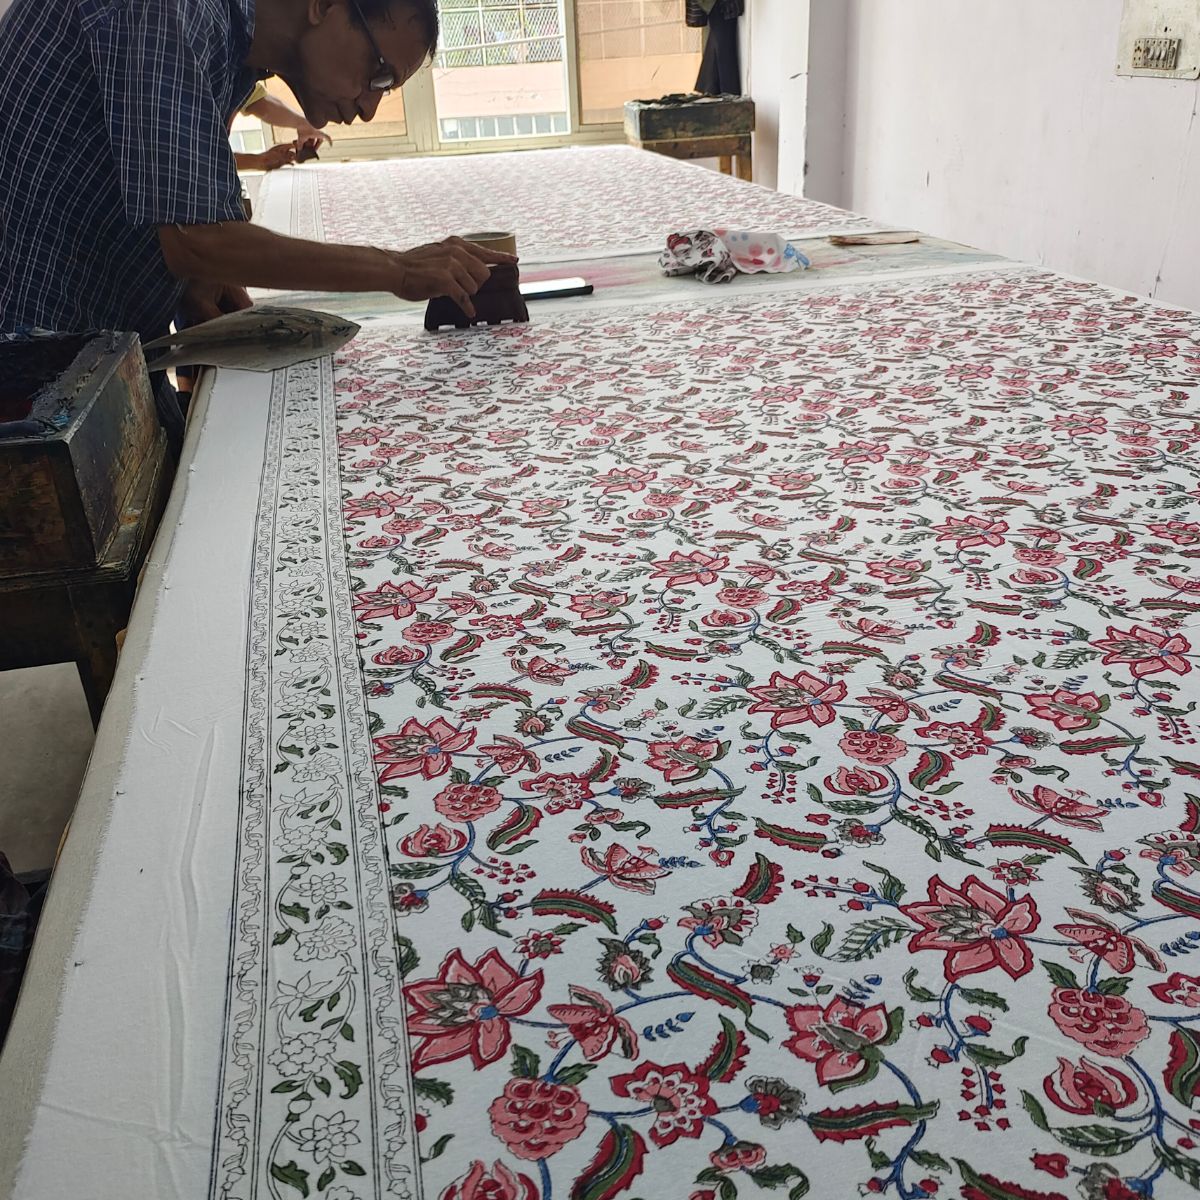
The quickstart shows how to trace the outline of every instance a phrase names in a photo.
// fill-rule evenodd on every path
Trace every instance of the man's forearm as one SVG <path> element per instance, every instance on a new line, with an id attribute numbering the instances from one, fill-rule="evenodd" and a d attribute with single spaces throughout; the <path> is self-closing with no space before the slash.
<path id="1" fill-rule="evenodd" d="M 396 291 L 402 270 L 392 253 L 372 247 L 319 243 L 282 235 L 246 222 L 231 221 L 208 225 L 159 226 L 160 241 L 168 267 L 178 278 L 248 286 L 303 291 L 359 292 L 364 291 Z"/>
<path id="2" fill-rule="evenodd" d="M 308 124 L 307 120 L 302 113 L 298 112 L 285 102 L 273 96 L 269 95 L 260 99 L 248 107 L 245 111 L 273 126 L 297 129 Z"/>

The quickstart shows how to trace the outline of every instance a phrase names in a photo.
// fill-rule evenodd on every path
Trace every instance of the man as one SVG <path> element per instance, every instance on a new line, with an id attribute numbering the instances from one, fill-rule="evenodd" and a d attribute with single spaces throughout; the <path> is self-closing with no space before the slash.
<path id="1" fill-rule="evenodd" d="M 384 94 L 411 76 L 437 43 L 436 0 L 15 0 L 0 22 L 0 335 L 31 328 L 65 331 L 105 328 L 137 331 L 145 340 L 165 333 L 177 310 L 193 322 L 249 305 L 246 286 L 315 291 L 388 291 L 411 301 L 446 294 L 472 313 L 471 297 L 489 274 L 489 264 L 514 260 L 454 238 L 405 252 L 305 242 L 245 222 L 226 123 L 260 77 L 276 73 L 288 84 L 312 126 L 372 119 Z M 165 427 L 177 446 L 183 430 L 177 400 L 160 375 L 156 392 Z"/>

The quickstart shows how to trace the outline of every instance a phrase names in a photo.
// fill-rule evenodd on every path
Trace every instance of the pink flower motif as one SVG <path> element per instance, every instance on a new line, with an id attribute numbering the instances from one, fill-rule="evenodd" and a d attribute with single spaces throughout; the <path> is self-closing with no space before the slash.
<path id="1" fill-rule="evenodd" d="M 760 1144 L 745 1142 L 737 1142 L 731 1145 L 724 1146 L 710 1154 L 710 1162 L 717 1171 L 724 1173 L 731 1173 L 735 1171 L 752 1171 L 763 1165 L 767 1157 L 766 1148 Z"/>
<path id="2" fill-rule="evenodd" d="M 696 901 L 685 908 L 689 914 L 678 921 L 680 927 L 692 930 L 708 944 L 714 947 L 727 943 L 741 945 L 758 923 L 758 911 L 754 904 L 738 896 L 718 896 Z"/>
<path id="3" fill-rule="evenodd" d="M 511 1041 L 509 1018 L 523 1015 L 533 1008 L 540 996 L 544 981 L 543 971 L 537 970 L 523 977 L 507 965 L 494 948 L 469 965 L 460 949 L 453 949 L 443 961 L 437 977 L 404 986 L 410 1036 L 423 1039 L 413 1055 L 412 1070 L 469 1056 L 477 1071 L 503 1057 Z"/>
<path id="4" fill-rule="evenodd" d="M 1072 924 L 1055 925 L 1055 930 L 1106 962 L 1111 969 L 1121 975 L 1133 971 L 1138 954 L 1155 970 L 1164 971 L 1163 961 L 1158 953 L 1142 940 L 1125 935 L 1109 920 L 1099 915 L 1068 907 L 1065 912 L 1076 921 Z"/>
<path id="5" fill-rule="evenodd" d="M 747 689 L 757 702 L 747 711 L 751 713 L 767 712 L 771 714 L 771 728 L 778 729 L 806 722 L 819 726 L 829 725 L 836 717 L 835 704 L 846 697 L 847 687 L 844 681 L 827 682 L 802 669 L 792 678 L 777 671 L 773 673 L 767 686 L 752 687 Z"/>
<path id="6" fill-rule="evenodd" d="M 786 1009 L 786 1020 L 795 1035 L 783 1042 L 783 1046 L 799 1058 L 816 1064 L 817 1081 L 824 1086 L 855 1079 L 866 1073 L 871 1061 L 861 1053 L 865 1048 L 882 1042 L 889 1037 L 889 1019 L 883 1004 L 867 1008 L 851 1004 L 837 996 L 824 1008 L 819 1005 L 796 1005 Z"/>
<path id="7" fill-rule="evenodd" d="M 1033 955 L 1020 935 L 1032 933 L 1041 922 L 1034 901 L 1028 895 L 1012 901 L 972 875 L 967 876 L 960 888 L 951 887 L 935 875 L 928 882 L 928 901 L 900 906 L 900 912 L 921 924 L 922 929 L 909 943 L 910 951 L 931 950 L 946 953 L 944 973 L 947 980 L 954 982 L 966 975 L 982 972 L 998 967 L 1016 980 L 1032 968 Z"/>
<path id="8" fill-rule="evenodd" d="M 824 777 L 824 783 L 827 789 L 840 795 L 864 796 L 877 793 L 889 785 L 888 777 L 879 772 L 839 766 L 834 775 Z"/>
<path id="9" fill-rule="evenodd" d="M 671 741 L 649 742 L 647 765 L 654 769 L 662 772 L 666 781 L 671 784 L 697 780 L 707 773 L 712 763 L 724 756 L 725 748 L 719 740 L 699 740 L 690 735 Z"/>
<path id="10" fill-rule="evenodd" d="M 656 889 L 656 880 L 670 874 L 669 870 L 659 866 L 645 855 L 656 853 L 645 847 L 639 847 L 643 854 L 635 854 L 616 844 L 608 845 L 603 857 L 590 846 L 582 848 L 581 857 L 585 866 L 603 876 L 616 887 L 646 895 L 653 894 Z"/>
<path id="11" fill-rule="evenodd" d="M 1015 801 L 1022 806 L 1050 817 L 1068 827 L 1086 829 L 1098 832 L 1102 829 L 1101 820 L 1108 815 L 1108 809 L 1088 804 L 1079 799 L 1065 795 L 1047 786 L 1037 785 L 1032 790 L 1032 796 L 1010 788 L 1010 794 Z"/>
<path id="12" fill-rule="evenodd" d="M 594 790 L 587 779 L 577 774 L 544 772 L 532 779 L 523 781 L 521 785 L 522 789 L 545 799 L 545 811 L 551 816 L 563 811 L 578 809 L 594 795 Z"/>
<path id="13" fill-rule="evenodd" d="M 390 516 L 396 508 L 411 502 L 412 496 L 401 496 L 392 491 L 384 493 L 371 492 L 359 497 L 351 497 L 344 502 L 343 509 L 348 518 L 361 518 L 369 516 L 380 518 Z"/>
<path id="14" fill-rule="evenodd" d="M 1048 1014 L 1062 1033 L 1094 1053 L 1109 1057 L 1121 1057 L 1132 1052 L 1139 1043 L 1149 1036 L 1150 1031 L 1145 1013 L 1132 1005 L 1124 997 L 1071 988 L 1055 988 L 1052 993 Z"/>
<path id="15" fill-rule="evenodd" d="M 730 609 L 718 609 L 705 614 L 701 619 L 701 623 L 712 628 L 734 628 L 747 624 L 753 619 L 750 613 L 742 611 L 737 611 Z"/>
<path id="16" fill-rule="evenodd" d="M 422 652 L 410 646 L 392 646 L 385 650 L 372 655 L 372 660 L 379 665 L 387 666 L 408 665 L 422 661 L 425 656 Z"/>
<path id="17" fill-rule="evenodd" d="M 1064 1057 L 1058 1057 L 1058 1070 L 1044 1079 L 1043 1088 L 1046 1095 L 1056 1106 L 1065 1111 L 1082 1116 L 1098 1115 L 1099 1105 L 1118 1112 L 1137 1099 L 1138 1091 L 1133 1081 L 1122 1072 L 1083 1056 L 1076 1065 Z"/>
<path id="18" fill-rule="evenodd" d="M 458 730 L 441 717 L 436 717 L 426 726 L 415 718 L 408 719 L 398 733 L 373 738 L 375 762 L 384 766 L 378 778 L 381 784 L 393 778 L 418 774 L 429 780 L 446 773 L 451 767 L 451 754 L 468 749 L 475 740 L 475 730 Z"/>
<path id="19" fill-rule="evenodd" d="M 839 741 L 839 748 L 849 756 L 867 765 L 883 766 L 891 764 L 904 755 L 908 748 L 906 743 L 892 735 L 870 730 L 849 730 Z"/>
<path id="20" fill-rule="evenodd" d="M 1151 985 L 1149 990 L 1160 1001 L 1167 1004 L 1177 1004 L 1190 1008 L 1200 1008 L 1200 978 L 1173 971 L 1166 981 Z"/>
<path id="21" fill-rule="evenodd" d="M 400 842 L 400 849 L 405 855 L 416 858 L 440 857 L 456 853 L 466 845 L 468 840 L 467 835 L 462 830 L 455 830 L 439 823 L 431 826 L 423 823 Z"/>
<path id="22" fill-rule="evenodd" d="M 829 449 L 828 456 L 832 459 L 840 458 L 847 465 L 858 463 L 878 463 L 882 461 L 888 449 L 887 444 L 882 442 L 870 442 L 863 440 L 849 442 L 842 440 L 836 448 Z"/>
<path id="23" fill-rule="evenodd" d="M 574 1003 L 547 1006 L 547 1012 L 553 1020 L 562 1022 L 567 1028 L 567 1034 L 577 1042 L 581 1052 L 588 1061 L 597 1061 L 606 1056 L 617 1047 L 624 1058 L 633 1059 L 637 1057 L 638 1041 L 632 1025 L 616 1013 L 611 1003 L 600 994 L 584 987 L 572 984 L 568 989 Z"/>
<path id="24" fill-rule="evenodd" d="M 515 1157 L 529 1161 L 548 1158 L 582 1134 L 590 1110 L 575 1087 L 534 1078 L 517 1077 L 509 1080 L 488 1109 L 492 1131 Z"/>
<path id="25" fill-rule="evenodd" d="M 948 517 L 943 524 L 932 527 L 939 532 L 938 541 L 953 541 L 960 550 L 986 545 L 994 547 L 1002 545 L 1009 526 L 1005 521 L 987 517 L 971 516 L 966 518 Z"/>
<path id="26" fill-rule="evenodd" d="M 899 585 L 909 583 L 926 569 L 928 564 L 922 560 L 912 559 L 891 558 L 886 560 L 872 561 L 867 564 L 868 574 L 890 585 Z"/>
<path id="27" fill-rule="evenodd" d="M 949 743 L 948 749 L 954 757 L 962 759 L 979 754 L 985 754 L 994 742 L 975 724 L 969 724 L 962 722 L 944 722 L 938 721 L 917 729 L 917 735 L 935 741 Z"/>
<path id="28" fill-rule="evenodd" d="M 526 677 L 536 682 L 543 683 L 558 683 L 575 673 L 574 668 L 557 664 L 541 656 L 535 655 L 527 662 L 514 661 L 514 666 Z"/>
<path id="29" fill-rule="evenodd" d="M 498 769 L 506 775 L 510 775 L 526 770 L 537 771 L 540 766 L 540 760 L 536 753 L 526 747 L 517 739 L 504 735 L 498 735 L 493 743 L 479 746 L 479 752 L 490 757 Z"/>
<path id="30" fill-rule="evenodd" d="M 663 1065 L 645 1061 L 632 1073 L 613 1077 L 610 1084 L 615 1095 L 634 1100 L 639 1107 L 649 1107 L 654 1113 L 650 1139 L 660 1147 L 670 1146 L 680 1138 L 698 1138 L 704 1130 L 705 1118 L 717 1113 L 717 1104 L 709 1094 L 710 1080 L 705 1076 L 694 1072 L 682 1063 Z"/>
<path id="31" fill-rule="evenodd" d="M 595 477 L 592 486 L 599 487 L 606 494 L 615 494 L 622 491 L 639 492 L 644 490 L 647 486 L 658 478 L 658 471 L 630 467 L 622 469 L 615 468 L 602 475 Z"/>
<path id="32" fill-rule="evenodd" d="M 757 588 L 739 587 L 724 587 L 717 594 L 717 598 L 721 603 L 740 608 L 753 609 L 762 605 L 767 598 L 764 592 Z"/>
<path id="33" fill-rule="evenodd" d="M 475 1160 L 465 1175 L 450 1184 L 441 1194 L 438 1200 L 539 1200 L 538 1188 L 528 1176 L 512 1172 L 504 1163 L 498 1160 L 489 1169 L 483 1161 Z"/>
<path id="34" fill-rule="evenodd" d="M 411 624 L 402 631 L 404 637 L 407 641 L 420 645 L 427 645 L 446 640 L 454 634 L 454 626 L 444 622 L 420 621 Z"/>
<path id="35" fill-rule="evenodd" d="M 1108 627 L 1106 637 L 1092 642 L 1093 646 L 1104 651 L 1103 664 L 1121 663 L 1129 665 L 1131 674 L 1137 679 L 1167 671 L 1183 675 L 1191 671 L 1191 665 L 1185 656 L 1191 649 L 1191 643 L 1179 633 L 1164 634 L 1143 625 L 1134 625 L 1129 631 L 1122 631 L 1113 626 Z"/>
<path id="36" fill-rule="evenodd" d="M 627 593 L 615 591 L 602 591 L 598 592 L 574 595 L 569 606 L 570 611 L 577 613 L 586 620 L 597 620 L 609 617 L 630 599 Z"/>
<path id="37" fill-rule="evenodd" d="M 375 591 L 357 594 L 353 602 L 354 613 L 361 620 L 374 620 L 384 616 L 399 619 L 413 615 L 417 605 L 435 597 L 434 589 L 423 587 L 410 581 L 397 585 L 387 581 Z"/>
<path id="38" fill-rule="evenodd" d="M 477 820 L 495 811 L 502 802 L 501 793 L 494 787 L 471 784 L 452 784 L 440 791 L 434 799 L 433 805 L 436 811 L 450 820 L 464 823 Z"/>
<path id="39" fill-rule="evenodd" d="M 1053 723 L 1057 729 L 1067 732 L 1095 728 L 1099 723 L 1098 714 L 1106 711 L 1109 705 L 1108 696 L 1102 697 L 1093 692 L 1074 692 L 1064 689 L 1057 689 L 1051 693 L 1038 693 L 1026 695 L 1025 700 L 1033 715 Z"/>
<path id="40" fill-rule="evenodd" d="M 716 581 L 719 572 L 729 565 L 728 556 L 710 554 L 697 550 L 686 554 L 676 551 L 671 553 L 667 559 L 655 562 L 651 579 L 665 579 L 667 587 L 672 588 L 692 584 L 710 584 Z"/>

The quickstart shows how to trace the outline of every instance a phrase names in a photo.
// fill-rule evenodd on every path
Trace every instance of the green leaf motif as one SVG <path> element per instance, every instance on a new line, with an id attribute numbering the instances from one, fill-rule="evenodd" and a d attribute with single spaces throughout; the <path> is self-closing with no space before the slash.
<path id="1" fill-rule="evenodd" d="M 810 940 L 810 947 L 817 955 L 824 956 L 825 952 L 832 941 L 834 930 L 833 926 L 828 923 L 823 923 L 821 930 Z"/>
<path id="2" fill-rule="evenodd" d="M 965 988 L 958 988 L 958 994 L 966 1002 L 973 1005 L 992 1008 L 1002 1011 L 1009 1011 L 1009 1004 L 1004 998 L 993 992 L 981 989 Z"/>
<path id="3" fill-rule="evenodd" d="M 829 957 L 832 961 L 847 962 L 869 960 L 912 933 L 913 929 L 905 922 L 892 917 L 878 917 L 857 923 L 848 933 L 837 950 Z"/>
<path id="4" fill-rule="evenodd" d="M 1080 989 L 1081 985 L 1071 970 L 1048 960 L 1041 960 L 1042 965 L 1056 988 Z"/>
<path id="5" fill-rule="evenodd" d="M 798 1168 L 788 1163 L 769 1165 L 747 1171 L 748 1175 L 761 1187 L 773 1189 L 784 1185 L 797 1178 L 804 1178 L 803 1172 Z"/>
<path id="6" fill-rule="evenodd" d="M 926 1003 L 936 1002 L 938 995 L 927 988 L 916 983 L 917 973 L 916 968 L 911 968 L 903 975 L 903 981 L 909 996 L 916 1001 Z"/>
<path id="7" fill-rule="evenodd" d="M 354 1063 L 347 1060 L 343 1060 L 335 1063 L 334 1069 L 345 1089 L 342 1095 L 341 1099 L 350 1099 L 360 1090 L 362 1083 L 362 1077 L 359 1067 Z"/>
<path id="8" fill-rule="evenodd" d="M 987 1046 L 976 1044 L 968 1044 L 965 1048 L 966 1054 L 977 1064 L 988 1068 L 1007 1064 L 1024 1054 L 1025 1047 L 1028 1041 L 1028 1037 L 1020 1036 L 1013 1044 L 1011 1053 L 1006 1053 Z"/>
<path id="9" fill-rule="evenodd" d="M 299 1191 L 301 1196 L 306 1198 L 311 1194 L 308 1182 L 308 1172 L 300 1168 L 293 1159 L 286 1166 L 281 1166 L 277 1163 L 271 1163 L 270 1173 L 272 1178 Z"/>
<path id="10" fill-rule="evenodd" d="M 906 887 L 898 878 L 885 868 L 869 862 L 864 861 L 863 865 L 870 870 L 882 876 L 882 882 L 878 890 L 882 897 L 891 902 L 898 902 L 906 893 Z"/>
<path id="11" fill-rule="evenodd" d="M 453 1103 L 454 1093 L 452 1084 L 418 1075 L 412 1079 L 414 1092 L 441 1105 L 447 1106 Z"/>
<path id="12" fill-rule="evenodd" d="M 1200 1191 L 1200 1162 L 1187 1157 L 1172 1147 L 1160 1144 L 1154 1148 L 1159 1161 L 1174 1175 L 1194 1190 Z"/>
<path id="13" fill-rule="evenodd" d="M 1043 1106 L 1030 1092 L 1023 1090 L 1021 1094 L 1023 1105 L 1035 1126 L 1044 1132 L 1050 1132 L 1050 1127 Z"/>
<path id="14" fill-rule="evenodd" d="M 356 1176 L 365 1176 L 366 1172 L 364 1168 L 356 1162 L 352 1160 L 347 1160 L 341 1164 L 341 1168 L 346 1174 Z"/>
<path id="15" fill-rule="evenodd" d="M 1137 1132 L 1116 1127 L 1097 1124 L 1056 1128 L 1052 1131 L 1058 1140 L 1072 1149 L 1103 1157 L 1119 1156 L 1128 1152 L 1141 1140 L 1143 1135 Z"/>
<path id="16" fill-rule="evenodd" d="M 333 1180 L 336 1176 L 336 1171 L 334 1167 L 328 1166 L 322 1173 L 318 1179 L 317 1184 L 318 1191 L 323 1191 Z"/>
<path id="17" fill-rule="evenodd" d="M 595 1069 L 596 1063 L 582 1063 L 572 1065 L 559 1070 L 554 1077 L 555 1082 L 570 1086 L 577 1086 L 584 1082 L 589 1074 Z"/>
<path id="18" fill-rule="evenodd" d="M 447 1146 L 455 1135 L 452 1133 L 447 1133 L 438 1138 L 430 1150 L 429 1154 L 422 1156 L 421 1162 L 425 1163 L 435 1160 L 443 1154 Z"/>
<path id="19" fill-rule="evenodd" d="M 517 1078 L 536 1079 L 540 1072 L 540 1059 L 538 1055 L 525 1047 L 516 1044 L 512 1045 L 512 1075 Z"/>

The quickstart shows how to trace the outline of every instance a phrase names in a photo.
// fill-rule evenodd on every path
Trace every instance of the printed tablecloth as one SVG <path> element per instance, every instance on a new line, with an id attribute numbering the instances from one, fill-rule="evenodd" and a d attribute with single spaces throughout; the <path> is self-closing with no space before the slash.
<path id="1" fill-rule="evenodd" d="M 278 375 L 268 421 L 249 592 L 238 853 L 211 1179 L 172 1177 L 176 1195 L 304 1200 L 585 1200 L 778 1196 L 1111 1200 L 1192 1195 L 1200 1184 L 1200 920 L 1200 760 L 1194 724 L 1200 540 L 1200 318 L 1030 269 L 993 270 L 680 307 L 656 306 L 429 338 L 410 329 L 366 332 L 336 358 Z M 189 1005 L 215 1016 L 217 979 Z M 19 1195 L 45 1195 L 34 1161 Z"/>
<path id="2" fill-rule="evenodd" d="M 698 166 L 627 146 L 599 147 L 405 159 L 296 168 L 266 176 L 257 209 L 260 219 L 283 232 L 321 239 L 404 248 L 458 234 L 496 230 L 515 230 L 522 261 L 532 263 L 661 251 L 669 232 L 714 227 L 772 231 L 792 238 L 883 229 L 879 223 L 828 205 L 764 188 Z"/>

